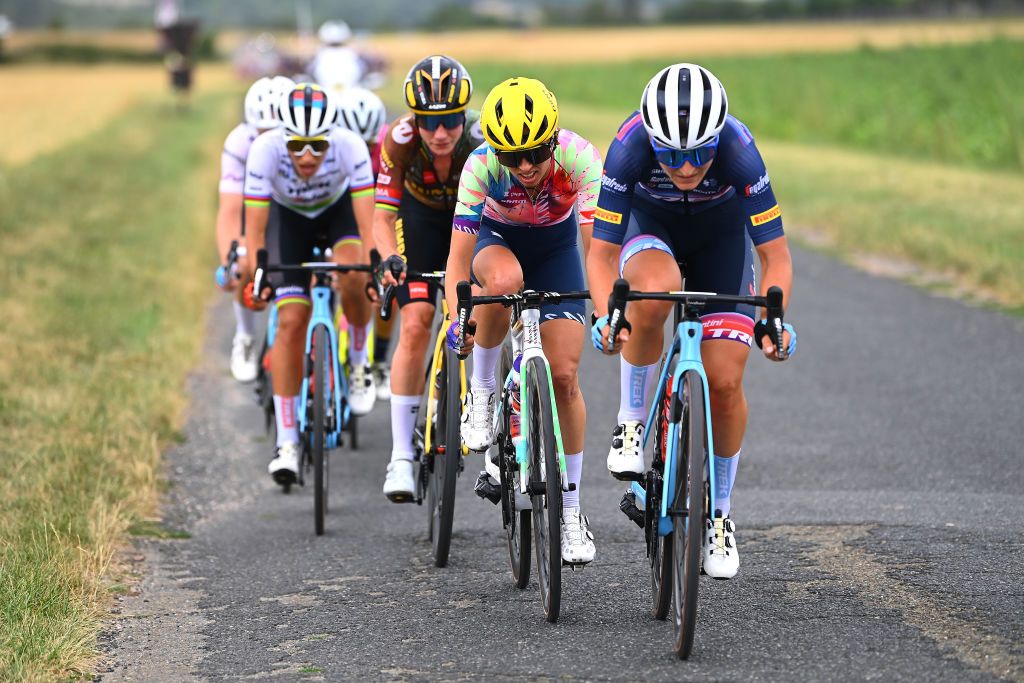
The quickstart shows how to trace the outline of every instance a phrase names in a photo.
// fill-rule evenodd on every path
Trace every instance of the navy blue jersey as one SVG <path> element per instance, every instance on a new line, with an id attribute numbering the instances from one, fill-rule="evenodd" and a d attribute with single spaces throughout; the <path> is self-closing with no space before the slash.
<path id="1" fill-rule="evenodd" d="M 601 189 L 595 214 L 594 237 L 611 243 L 622 244 L 633 203 L 640 202 L 679 214 L 679 229 L 686 230 L 686 216 L 711 211 L 738 196 L 745 215 L 748 219 L 747 230 L 754 244 L 758 245 L 783 236 L 781 212 L 771 186 L 765 165 L 749 131 L 738 119 L 728 116 L 719 138 L 718 151 L 702 183 L 694 190 L 685 192 L 676 188 L 657 162 L 639 112 L 633 112 L 620 127 L 610 147 L 604 165 Z"/>

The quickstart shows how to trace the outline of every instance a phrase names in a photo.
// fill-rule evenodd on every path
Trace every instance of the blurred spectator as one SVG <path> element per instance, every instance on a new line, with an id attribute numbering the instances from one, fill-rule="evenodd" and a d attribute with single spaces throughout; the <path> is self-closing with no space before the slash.
<path id="1" fill-rule="evenodd" d="M 327 21 L 319 28 L 318 35 L 321 45 L 308 70 L 322 87 L 339 92 L 345 88 L 359 85 L 363 75 L 363 68 L 358 53 L 348 46 L 353 34 L 347 23 L 340 21 Z"/>
<path id="2" fill-rule="evenodd" d="M 11 32 L 13 25 L 7 17 L 6 15 L 0 14 L 0 62 L 4 61 L 4 44 L 6 36 Z"/>
<path id="3" fill-rule="evenodd" d="M 177 0 L 158 0 L 155 15 L 155 24 L 161 39 L 161 51 L 171 79 L 172 88 L 179 98 L 179 106 L 187 106 L 188 98 L 192 84 L 192 73 L 193 67 L 192 54 L 199 25 L 198 20 L 181 20 L 179 13 Z"/>

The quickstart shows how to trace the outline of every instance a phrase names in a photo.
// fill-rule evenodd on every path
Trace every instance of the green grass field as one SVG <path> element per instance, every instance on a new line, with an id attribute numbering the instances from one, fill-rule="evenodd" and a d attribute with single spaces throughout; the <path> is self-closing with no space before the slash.
<path id="1" fill-rule="evenodd" d="M 238 94 L 203 98 L 189 115 L 179 116 L 163 102 L 137 109 L 84 140 L 10 171 L 0 167 L 0 246 L 0 319 L 0 430 L 4 431 L 0 484 L 0 680 L 44 680 L 71 676 L 94 657 L 96 632 L 105 618 L 112 557 L 129 525 L 155 512 L 160 452 L 175 436 L 184 402 L 183 380 L 202 342 L 205 305 L 211 294 L 212 234 L 220 144 L 238 109 Z"/>

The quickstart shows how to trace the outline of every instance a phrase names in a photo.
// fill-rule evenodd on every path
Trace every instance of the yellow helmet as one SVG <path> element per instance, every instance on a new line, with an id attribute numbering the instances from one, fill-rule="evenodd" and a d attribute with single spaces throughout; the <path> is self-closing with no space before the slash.
<path id="1" fill-rule="evenodd" d="M 515 151 L 536 147 L 550 140 L 556 132 L 558 121 L 558 109 L 555 97 L 542 82 L 531 78 L 515 77 L 502 82 L 492 89 L 485 99 L 481 111 L 481 126 L 487 142 L 497 151 Z"/>

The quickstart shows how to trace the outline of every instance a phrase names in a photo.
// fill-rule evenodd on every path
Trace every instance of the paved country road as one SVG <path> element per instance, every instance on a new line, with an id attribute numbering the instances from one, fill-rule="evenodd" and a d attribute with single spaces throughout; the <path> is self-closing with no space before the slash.
<path id="1" fill-rule="evenodd" d="M 380 492 L 390 446 L 389 415 L 384 404 L 361 423 L 362 450 L 334 452 L 327 536 L 314 537 L 311 490 L 282 495 L 265 473 L 270 450 L 249 392 L 226 372 L 230 329 L 227 301 L 219 302 L 205 360 L 189 381 L 194 400 L 185 443 L 166 454 L 171 484 L 166 524 L 190 532 L 189 540 L 140 540 L 142 579 L 138 596 L 123 599 L 104 642 L 109 668 L 101 680 L 442 680 L 749 681 L 876 680 L 951 681 L 1024 680 L 1024 490 L 1022 321 L 964 305 L 858 272 L 812 253 L 796 251 L 797 289 L 789 310 L 801 336 L 799 354 L 782 366 L 752 356 L 747 383 L 751 417 L 733 505 L 742 569 L 732 582 L 702 578 L 695 652 L 687 663 L 672 657 L 670 624 L 650 618 L 648 577 L 641 532 L 616 509 L 624 485 L 607 476 L 604 458 L 617 404 L 618 364 L 587 348 L 580 373 L 590 415 L 582 500 L 597 539 L 598 559 L 583 572 L 565 572 L 562 617 L 554 626 L 544 621 L 535 581 L 523 592 L 511 585 L 499 509 L 471 494 L 480 456 L 471 459 L 460 482 L 450 566 L 438 570 L 431 564 L 423 507 L 390 505 Z"/>

